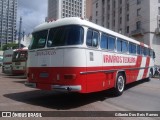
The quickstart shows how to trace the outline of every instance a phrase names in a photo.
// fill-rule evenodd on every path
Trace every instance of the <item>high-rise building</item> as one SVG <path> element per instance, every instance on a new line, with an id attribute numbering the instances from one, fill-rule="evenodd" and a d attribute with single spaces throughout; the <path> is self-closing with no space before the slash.
<path id="1" fill-rule="evenodd" d="M 86 0 L 86 18 L 90 21 L 92 21 L 92 1 L 94 0 Z"/>
<path id="2" fill-rule="evenodd" d="M 93 0 L 93 10 L 92 21 L 95 23 L 127 36 L 131 37 L 138 40 L 139 41 L 149 45 L 153 48 L 156 54 L 155 64 L 160 66 L 160 61 L 159 63 L 160 57 L 160 8 L 160 0 Z"/>
<path id="3" fill-rule="evenodd" d="M 17 11 L 17 0 L 0 0 L 0 41 L 1 47 L 3 43 L 4 44 L 10 43 L 15 41 L 16 37 L 16 27 Z"/>
<path id="4" fill-rule="evenodd" d="M 81 17 L 85 18 L 86 12 L 85 8 L 86 4 L 85 0 L 48 0 L 48 15 L 47 19 L 49 20 L 54 19 L 58 19 L 66 17 Z"/>

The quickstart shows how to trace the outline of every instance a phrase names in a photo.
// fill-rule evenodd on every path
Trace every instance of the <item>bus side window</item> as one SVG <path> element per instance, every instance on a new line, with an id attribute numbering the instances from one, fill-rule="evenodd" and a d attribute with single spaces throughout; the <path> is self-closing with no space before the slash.
<path id="1" fill-rule="evenodd" d="M 89 29 L 87 33 L 86 45 L 92 47 L 97 47 L 98 46 L 99 34 L 98 32 L 93 30 Z"/>
<path id="2" fill-rule="evenodd" d="M 101 40 L 100 47 L 103 49 L 108 49 L 108 38 L 106 34 L 102 34 L 101 36 Z"/>
<path id="3" fill-rule="evenodd" d="M 133 43 L 129 43 L 129 53 L 134 54 L 136 54 L 136 45 Z"/>
<path id="4" fill-rule="evenodd" d="M 141 46 L 140 48 L 141 54 L 142 55 L 144 55 L 144 47 Z"/>
<path id="5" fill-rule="evenodd" d="M 140 51 L 140 47 L 141 46 L 137 45 L 137 53 L 139 56 L 141 52 Z"/>
<path id="6" fill-rule="evenodd" d="M 108 39 L 108 49 L 110 50 L 114 50 L 115 48 L 115 38 L 111 36 L 109 36 Z"/>

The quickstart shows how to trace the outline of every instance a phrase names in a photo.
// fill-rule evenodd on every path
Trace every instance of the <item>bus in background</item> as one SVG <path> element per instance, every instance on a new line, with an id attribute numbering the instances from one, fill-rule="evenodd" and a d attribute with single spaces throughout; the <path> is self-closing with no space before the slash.
<path id="1" fill-rule="evenodd" d="M 50 90 L 63 91 L 84 93 L 88 93 L 106 90 L 112 88 L 114 88 L 116 94 L 120 95 L 124 92 L 125 85 L 142 79 L 148 79 L 152 76 L 153 72 L 154 62 L 154 51 L 147 45 L 125 36 L 117 33 L 110 30 L 97 25 L 93 23 L 79 18 L 72 17 L 68 18 L 60 19 L 56 21 L 42 24 L 36 27 L 33 32 L 33 38 L 28 52 L 27 75 L 27 82 L 24 84 L 29 87 L 36 88 L 44 90 Z"/>
<path id="2" fill-rule="evenodd" d="M 3 55 L 0 55 L 0 67 L 3 66 Z"/>
<path id="3" fill-rule="evenodd" d="M 3 53 L 3 61 L 2 72 L 6 74 L 12 74 L 12 61 L 13 49 L 8 49 L 10 50 L 5 50 Z"/>
<path id="4" fill-rule="evenodd" d="M 26 75 L 26 68 L 27 62 L 28 48 L 26 47 L 24 48 L 14 50 L 13 54 L 12 63 L 12 74 L 15 75 L 23 74 Z"/>

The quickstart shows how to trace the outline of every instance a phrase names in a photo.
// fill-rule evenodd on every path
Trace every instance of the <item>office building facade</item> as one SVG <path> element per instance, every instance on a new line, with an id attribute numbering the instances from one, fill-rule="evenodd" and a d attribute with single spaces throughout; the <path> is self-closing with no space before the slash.
<path id="1" fill-rule="evenodd" d="M 160 61 L 159 63 L 160 57 L 160 8 L 160 0 L 93 0 L 93 4 L 92 5 L 93 9 L 92 20 L 95 23 L 112 30 L 135 39 L 146 44 L 147 44 L 153 48 L 155 52 L 156 56 L 155 63 L 156 65 L 160 65 Z"/>
<path id="2" fill-rule="evenodd" d="M 17 11 L 17 0 L 0 0 L 0 42 L 2 47 L 2 44 L 5 44 L 14 42 L 16 38 L 16 27 Z"/>
<path id="3" fill-rule="evenodd" d="M 84 18 L 86 14 L 86 4 L 85 0 L 48 0 L 48 15 L 47 19 L 50 20 L 55 19 L 53 20 L 67 17 L 82 17 Z"/>

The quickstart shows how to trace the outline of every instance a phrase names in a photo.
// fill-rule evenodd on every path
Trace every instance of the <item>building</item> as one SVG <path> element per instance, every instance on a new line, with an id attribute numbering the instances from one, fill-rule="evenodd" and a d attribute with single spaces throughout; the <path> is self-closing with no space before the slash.
<path id="1" fill-rule="evenodd" d="M 131 37 L 138 40 L 139 41 L 149 45 L 154 49 L 156 56 L 155 63 L 156 65 L 160 65 L 160 15 L 160 0 L 93 0 L 93 4 L 92 5 L 93 9 L 92 20 L 95 23 L 127 36 Z"/>
<path id="2" fill-rule="evenodd" d="M 92 7 L 92 1 L 94 0 L 86 0 L 86 18 L 90 21 L 92 21 L 92 10 L 93 12 Z"/>
<path id="3" fill-rule="evenodd" d="M 16 27 L 17 11 L 17 0 L 0 0 L 0 41 L 1 47 L 3 43 L 4 44 L 10 43 L 15 41 L 16 37 Z"/>
<path id="4" fill-rule="evenodd" d="M 62 18 L 67 17 L 80 17 L 85 18 L 86 12 L 85 8 L 86 4 L 85 0 L 48 0 L 48 15 L 47 19 L 49 20 L 53 20 Z"/>

